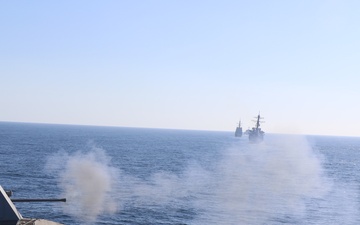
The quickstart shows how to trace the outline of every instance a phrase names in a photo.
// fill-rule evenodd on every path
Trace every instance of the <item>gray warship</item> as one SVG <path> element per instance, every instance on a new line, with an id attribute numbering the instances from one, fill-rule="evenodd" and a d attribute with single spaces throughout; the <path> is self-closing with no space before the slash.
<path id="1" fill-rule="evenodd" d="M 243 133 L 241 125 L 241 121 L 240 119 L 238 126 L 239 127 L 236 127 L 235 133 L 235 137 L 241 137 Z"/>
<path id="2" fill-rule="evenodd" d="M 251 128 L 253 129 L 248 130 L 249 141 L 252 143 L 258 143 L 263 141 L 264 136 L 265 132 L 261 130 L 260 125 L 263 121 L 259 121 L 264 118 L 260 117 L 260 112 L 257 117 L 255 117 L 257 120 L 253 122 L 256 122 L 255 127 Z"/>
<path id="3" fill-rule="evenodd" d="M 3 225 L 64 225 L 59 223 L 43 219 L 23 218 L 19 211 L 16 208 L 13 202 L 39 202 L 60 201 L 64 202 L 67 200 L 65 199 L 10 199 L 11 195 L 12 195 L 12 191 L 5 191 L 0 184 L 0 224 Z"/>

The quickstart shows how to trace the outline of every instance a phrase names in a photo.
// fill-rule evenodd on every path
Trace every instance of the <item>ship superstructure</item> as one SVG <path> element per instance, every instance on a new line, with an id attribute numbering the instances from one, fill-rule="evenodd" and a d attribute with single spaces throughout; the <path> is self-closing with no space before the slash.
<path id="1" fill-rule="evenodd" d="M 248 133 L 249 137 L 249 141 L 253 143 L 258 143 L 263 141 L 264 136 L 265 132 L 261 130 L 260 125 L 263 121 L 260 120 L 263 119 L 260 115 L 260 112 L 256 118 L 255 116 L 256 120 L 253 122 L 256 122 L 255 127 L 251 128 L 253 129 L 247 130 L 249 131 Z"/>

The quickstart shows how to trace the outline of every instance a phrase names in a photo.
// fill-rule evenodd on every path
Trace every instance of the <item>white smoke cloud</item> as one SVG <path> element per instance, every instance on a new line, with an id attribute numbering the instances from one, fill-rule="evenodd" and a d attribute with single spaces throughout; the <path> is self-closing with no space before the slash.
<path id="1" fill-rule="evenodd" d="M 221 158 L 217 159 L 215 163 L 206 170 L 196 162 L 189 162 L 188 166 L 181 172 L 159 171 L 144 179 L 133 176 L 127 175 L 120 170 L 111 166 L 110 160 L 102 149 L 94 148 L 87 152 L 78 152 L 71 154 L 61 152 L 48 159 L 48 169 L 57 171 L 60 177 L 59 184 L 68 200 L 65 209 L 67 213 L 75 218 L 84 220 L 87 224 L 95 221 L 98 215 L 117 212 L 124 205 L 130 207 L 155 207 L 160 208 L 169 206 L 177 208 L 186 207 L 192 207 L 196 212 L 191 224 L 263 224 L 273 220 L 291 217 L 297 221 L 305 217 L 308 208 L 307 203 L 313 199 L 320 199 L 329 192 L 331 183 L 324 173 L 322 164 L 321 155 L 315 153 L 305 139 L 295 138 L 285 140 L 281 138 L 272 142 L 263 143 L 258 145 L 242 144 L 229 149 L 224 149 Z"/>
<path id="2" fill-rule="evenodd" d="M 295 138 L 284 141 L 284 139 L 270 143 L 263 143 L 259 145 L 243 145 L 227 150 L 217 169 L 208 194 L 211 198 L 199 200 L 198 207 L 202 208 L 205 212 L 199 219 L 199 224 L 263 224 L 285 215 L 297 218 L 304 218 L 306 211 L 306 204 L 309 199 L 322 197 L 329 189 L 329 184 L 324 174 L 320 158 L 316 155 L 304 139 Z M 207 215 L 217 215 L 210 217 Z"/>
<path id="3" fill-rule="evenodd" d="M 61 152 L 49 158 L 46 167 L 48 170 L 57 172 L 59 176 L 59 185 L 63 193 L 61 194 L 67 198 L 67 202 L 64 206 L 65 212 L 77 219 L 90 223 L 94 222 L 99 215 L 105 213 L 111 214 L 117 212 L 119 205 L 115 194 L 116 188 L 116 182 L 120 171 L 110 165 L 110 161 L 103 150 L 99 148 L 92 147 L 91 151 L 85 152 L 78 152 L 71 154 Z"/>

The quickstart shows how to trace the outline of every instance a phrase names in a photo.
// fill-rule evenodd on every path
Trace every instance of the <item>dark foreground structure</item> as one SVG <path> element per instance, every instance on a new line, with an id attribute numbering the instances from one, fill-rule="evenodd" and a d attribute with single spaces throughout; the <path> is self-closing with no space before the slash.
<path id="1" fill-rule="evenodd" d="M 3 225 L 62 225 L 62 224 L 55 222 L 42 219 L 35 219 L 23 218 L 16 208 L 13 202 L 29 202 L 52 201 L 66 201 L 66 199 L 14 199 L 10 199 L 12 192 L 10 191 L 5 191 L 0 185 L 0 224 Z"/>

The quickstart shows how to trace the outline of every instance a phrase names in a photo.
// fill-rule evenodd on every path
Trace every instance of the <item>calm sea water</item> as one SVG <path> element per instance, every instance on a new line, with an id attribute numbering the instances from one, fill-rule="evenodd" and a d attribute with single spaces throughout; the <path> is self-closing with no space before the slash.
<path id="1" fill-rule="evenodd" d="M 9 123 L 1 122 L 0 127 L 0 185 L 14 192 L 13 198 L 67 198 L 67 202 L 35 203 L 15 203 L 22 216 L 29 218 L 42 218 L 66 224 L 360 224 L 360 189 L 360 138 L 348 137 L 300 136 L 267 134 L 262 144 L 250 144 L 245 136 L 241 138 L 235 138 L 232 132 L 219 132 L 103 127 Z"/>

